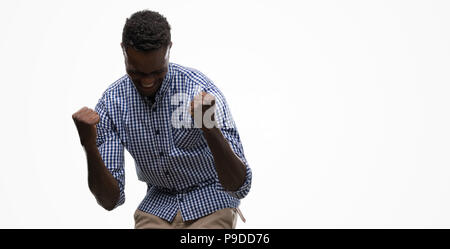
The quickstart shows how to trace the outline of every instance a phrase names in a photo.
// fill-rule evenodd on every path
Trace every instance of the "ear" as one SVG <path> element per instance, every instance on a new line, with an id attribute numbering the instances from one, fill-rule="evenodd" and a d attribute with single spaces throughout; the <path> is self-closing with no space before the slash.
<path id="1" fill-rule="evenodd" d="M 126 49 L 122 42 L 121 41 L 120 45 L 122 49 L 123 54 L 126 58 L 127 57 L 126 50 Z"/>
<path id="2" fill-rule="evenodd" d="M 170 51 L 172 46 L 172 42 L 171 41 L 169 45 L 168 45 L 165 57 L 169 62 L 170 55 Z"/>

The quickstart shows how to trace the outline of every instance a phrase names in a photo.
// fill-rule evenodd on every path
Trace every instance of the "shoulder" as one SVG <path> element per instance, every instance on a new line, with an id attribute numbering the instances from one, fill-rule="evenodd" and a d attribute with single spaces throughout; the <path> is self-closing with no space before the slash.
<path id="1" fill-rule="evenodd" d="M 178 92 L 188 92 L 198 90 L 198 91 L 205 90 L 212 88 L 216 88 L 212 80 L 199 70 L 195 68 L 191 67 L 183 66 L 179 64 L 173 63 L 169 63 L 172 71 L 172 77 L 173 85 L 177 93 Z"/>
<path id="2" fill-rule="evenodd" d="M 226 105 L 226 101 L 224 95 L 211 79 L 202 72 L 196 68 L 183 66 L 175 63 L 170 63 L 172 73 L 173 88 L 176 93 L 181 93 L 188 94 L 191 98 L 196 95 L 203 91 L 213 94 L 218 102 Z"/>
<path id="3" fill-rule="evenodd" d="M 118 79 L 108 86 L 106 90 L 102 93 L 102 99 L 106 100 L 112 98 L 122 98 L 126 96 L 126 92 L 130 82 L 128 75 L 124 75 Z"/>
<path id="4" fill-rule="evenodd" d="M 106 89 L 101 95 L 96 106 L 96 111 L 100 113 L 101 112 L 109 113 L 109 115 L 119 114 L 124 107 L 127 101 L 127 98 L 130 94 L 130 86 L 131 82 L 128 75 L 124 75 L 109 85 Z"/>
<path id="5" fill-rule="evenodd" d="M 207 84 L 212 82 L 206 75 L 199 70 L 195 68 L 191 67 L 189 67 L 174 63 L 170 62 L 170 66 L 173 71 L 175 77 L 183 77 L 183 78 L 198 82 L 199 83 Z"/>
<path id="6" fill-rule="evenodd" d="M 191 98 L 196 95 L 203 91 L 213 94 L 218 102 L 226 106 L 226 101 L 224 95 L 211 79 L 202 72 L 196 68 L 183 66 L 175 63 L 170 63 L 173 74 L 172 77 L 173 83 L 173 87 L 176 93 L 183 93 L 188 94 Z"/>

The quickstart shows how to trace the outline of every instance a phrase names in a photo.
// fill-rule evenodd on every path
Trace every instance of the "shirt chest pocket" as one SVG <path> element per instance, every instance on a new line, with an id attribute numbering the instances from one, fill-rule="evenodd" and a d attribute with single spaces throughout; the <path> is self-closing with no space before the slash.
<path id="1" fill-rule="evenodd" d="M 192 149 L 206 147 L 207 145 L 202 133 L 200 129 L 196 129 L 194 128 L 190 129 L 186 128 L 172 128 L 172 134 L 174 146 L 180 149 Z"/>

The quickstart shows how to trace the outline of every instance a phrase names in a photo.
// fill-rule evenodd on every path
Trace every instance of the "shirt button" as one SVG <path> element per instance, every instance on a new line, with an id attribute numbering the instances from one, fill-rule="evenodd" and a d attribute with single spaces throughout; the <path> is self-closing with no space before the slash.
<path id="1" fill-rule="evenodd" d="M 152 110 L 152 112 L 156 112 L 156 107 L 153 107 Z"/>
<path id="2" fill-rule="evenodd" d="M 170 175 L 169 171 L 166 171 L 164 172 L 166 176 Z"/>
<path id="3" fill-rule="evenodd" d="M 159 130 L 156 130 L 155 133 L 157 135 L 159 135 Z"/>
<path id="4" fill-rule="evenodd" d="M 159 156 L 163 157 L 162 156 L 165 154 L 163 152 L 159 152 Z"/>
<path id="5" fill-rule="evenodd" d="M 177 199 L 181 202 L 183 202 L 183 198 L 181 197 L 180 197 Z"/>

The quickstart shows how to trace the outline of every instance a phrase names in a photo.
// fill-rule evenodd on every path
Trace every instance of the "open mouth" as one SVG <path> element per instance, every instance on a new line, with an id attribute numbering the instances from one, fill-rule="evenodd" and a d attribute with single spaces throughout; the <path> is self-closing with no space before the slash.
<path id="1" fill-rule="evenodd" d="M 154 82 L 153 83 L 147 84 L 142 84 L 141 82 L 140 86 L 145 89 L 149 89 L 155 87 L 153 86 L 157 84 Z"/>

